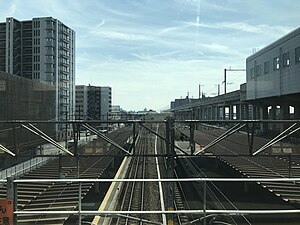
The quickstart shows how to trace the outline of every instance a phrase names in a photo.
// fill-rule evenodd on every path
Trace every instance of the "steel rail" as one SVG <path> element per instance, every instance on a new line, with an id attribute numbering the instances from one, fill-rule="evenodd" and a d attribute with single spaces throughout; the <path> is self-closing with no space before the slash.
<path id="1" fill-rule="evenodd" d="M 121 186 L 123 187 L 121 188 L 125 188 L 125 195 L 123 196 L 123 200 L 122 200 L 120 208 L 123 209 L 125 207 L 126 203 L 126 193 L 128 193 L 130 188 L 130 185 L 126 185 L 125 187 Z M 130 175 L 133 171 L 132 167 L 134 166 L 132 166 L 134 162 L 133 162 L 135 158 L 130 158 L 129 163 L 128 169 L 127 172 L 129 169 L 129 173 Z M 131 220 L 131 217 L 127 215 L 119 215 L 115 217 L 119 218 L 118 219 L 116 224 L 119 224 L 120 217 L 125 218 L 127 221 L 127 218 L 130 218 Z M 136 140 L 133 144 L 136 148 L 139 143 L 140 135 L 141 134 L 138 134 Z M 140 218 L 138 218 L 136 219 L 140 220 Z M 126 156 L 124 157 L 129 157 L 127 156 Z M 100 208 L 99 209 L 100 211 Z M 97 223 L 98 225 L 98 222 Z"/>
<path id="2" fill-rule="evenodd" d="M 118 215 L 113 215 L 110 217 L 114 217 L 127 218 L 133 220 L 140 221 L 138 222 L 143 222 L 149 224 L 163 225 L 163 224 L 158 222 L 146 220 L 146 219 L 139 218 L 127 215 L 126 216 L 122 214 L 116 214 Z M 109 216 L 111 215 L 107 215 L 105 216 Z"/>
<path id="3" fill-rule="evenodd" d="M 138 183 L 134 182 L 133 183 L 131 187 L 129 199 L 128 209 L 129 211 L 132 207 L 133 202 L 134 198 L 135 191 L 136 185 Z M 141 157 L 138 157 L 135 161 L 136 164 L 132 166 L 137 166 L 134 168 L 135 167 L 131 168 L 134 169 L 133 179 L 137 179 L 138 174 L 139 170 L 138 170 L 139 168 Z M 125 223 L 127 225 L 128 223 L 129 218 L 127 216 Z M 140 144 L 142 148 L 143 143 L 139 143 L 139 146 Z M 141 142 L 145 140 L 141 139 Z M 139 149 L 141 149 L 140 147 Z M 143 197 L 142 195 L 141 197 Z"/>
<path id="4" fill-rule="evenodd" d="M 215 189 L 215 190 L 219 192 L 224 199 L 236 210 L 238 210 L 238 209 L 232 201 L 217 187 L 213 182 L 209 182 Z M 209 185 L 207 185 L 207 189 L 212 193 L 219 203 L 224 210 L 226 209 L 224 205 L 216 195 L 215 193 Z M 200 173 L 206 177 L 207 177 L 205 173 L 199 168 L 197 164 L 195 164 L 191 159 L 190 161 L 193 166 L 197 168 L 198 175 L 200 175 Z M 251 224 L 247 218 L 243 215 L 242 214 L 243 219 L 249 224 Z M 231 220 L 236 224 L 236 222 L 230 215 Z M 206 217 L 207 218 L 204 214 L 203 220 L 206 221 Z"/>
<path id="5" fill-rule="evenodd" d="M 159 137 L 165 141 L 169 142 L 170 145 L 172 143 L 169 141 L 164 137 L 157 132 L 154 131 L 141 123 L 138 123 L 138 124 L 153 134 Z M 173 146 L 185 155 L 189 155 L 188 153 L 179 147 L 175 145 Z"/>
<path id="6" fill-rule="evenodd" d="M 159 188 L 160 201 L 161 209 L 164 210 L 165 210 L 164 198 L 163 191 L 162 182 L 158 182 Z M 159 164 L 158 157 L 156 157 L 155 160 L 156 168 L 158 176 L 158 179 L 161 179 L 161 173 L 159 168 Z M 155 136 L 154 150 L 155 154 L 159 153 L 157 152 L 158 136 Z M 167 223 L 167 219 L 165 214 L 162 214 L 162 220 L 164 225 L 168 224 Z M 159 124 L 157 124 L 156 133 L 158 133 L 159 128 Z"/>

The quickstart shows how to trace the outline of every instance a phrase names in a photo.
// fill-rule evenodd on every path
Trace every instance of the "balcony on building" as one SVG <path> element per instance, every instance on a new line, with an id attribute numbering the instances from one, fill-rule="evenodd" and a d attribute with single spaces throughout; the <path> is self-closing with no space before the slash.
<path id="1" fill-rule="evenodd" d="M 55 55 L 54 48 L 50 48 L 52 49 L 46 49 L 46 55 Z"/>
<path id="2" fill-rule="evenodd" d="M 54 47 L 55 46 L 55 42 L 54 39 L 50 38 L 48 39 L 51 39 L 46 41 L 46 46 Z"/>
<path id="3" fill-rule="evenodd" d="M 69 35 L 69 29 L 65 28 L 62 28 L 61 30 L 63 34 L 68 35 Z"/>
<path id="4" fill-rule="evenodd" d="M 45 62 L 48 64 L 55 64 L 55 62 L 54 58 L 46 58 Z"/>
<path id="5" fill-rule="evenodd" d="M 62 50 L 69 51 L 70 48 L 69 45 L 60 45 L 60 49 Z"/>
<path id="6" fill-rule="evenodd" d="M 64 73 L 62 73 L 59 77 L 60 81 L 69 81 L 69 75 Z"/>
<path id="7" fill-rule="evenodd" d="M 68 92 L 64 91 L 60 91 L 60 98 L 63 99 L 69 98 L 69 96 Z"/>
<path id="8" fill-rule="evenodd" d="M 63 58 L 68 59 L 70 57 L 66 54 L 62 53 L 60 53 L 60 56 Z"/>
<path id="9" fill-rule="evenodd" d="M 55 25 L 52 23 L 47 23 L 46 28 L 48 30 L 55 30 Z"/>

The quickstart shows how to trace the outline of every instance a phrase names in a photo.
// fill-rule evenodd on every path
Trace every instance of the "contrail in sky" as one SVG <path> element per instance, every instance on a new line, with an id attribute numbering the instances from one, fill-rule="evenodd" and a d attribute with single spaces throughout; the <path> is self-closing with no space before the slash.
<path id="1" fill-rule="evenodd" d="M 198 53 L 199 43 L 199 34 L 200 18 L 200 6 L 201 0 L 198 0 L 197 9 L 196 25 L 196 30 L 197 28 L 196 33 L 196 53 Z"/>

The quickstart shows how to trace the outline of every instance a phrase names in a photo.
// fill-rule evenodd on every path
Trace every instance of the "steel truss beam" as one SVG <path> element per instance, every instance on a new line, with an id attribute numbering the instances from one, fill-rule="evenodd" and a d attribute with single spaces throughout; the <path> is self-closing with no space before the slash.
<path id="1" fill-rule="evenodd" d="M 195 153 L 195 155 L 197 155 L 203 152 L 209 148 L 213 146 L 223 140 L 239 130 L 245 126 L 247 124 L 239 125 L 241 124 L 237 124 L 231 128 L 224 133 L 220 136 L 208 144 L 202 149 Z"/>
<path id="2" fill-rule="evenodd" d="M 33 125 L 29 123 L 28 125 L 22 124 L 22 128 L 23 127 L 29 131 L 45 140 L 53 145 L 64 152 L 72 156 L 74 156 L 74 154 L 73 153 L 69 151 L 57 142 L 43 132 Z"/>
<path id="3" fill-rule="evenodd" d="M 15 157 L 16 156 L 15 153 L 14 153 L 8 149 L 4 146 L 0 144 L 0 151 L 2 151 L 6 153 L 10 154 L 10 155 Z"/>
<path id="4" fill-rule="evenodd" d="M 278 135 L 263 146 L 255 152 L 253 153 L 253 157 L 254 156 L 265 150 L 273 145 L 277 143 L 283 139 L 298 131 L 299 129 L 300 131 L 300 127 L 296 128 L 297 129 L 291 130 L 298 124 L 296 123 L 293 124 L 285 130 Z"/>
<path id="5" fill-rule="evenodd" d="M 137 123 L 144 128 L 149 131 L 153 134 L 159 137 L 163 140 L 170 144 L 171 144 L 171 141 L 167 140 L 167 139 L 151 129 L 146 126 L 141 122 Z M 189 154 L 179 147 L 175 145 L 174 146 L 174 147 L 184 154 L 186 155 L 190 155 Z"/>
<path id="6" fill-rule="evenodd" d="M 133 155 L 128 151 L 112 140 L 91 126 L 89 124 L 83 123 L 82 126 L 87 129 L 101 138 L 114 146 L 124 152 L 129 155 Z"/>

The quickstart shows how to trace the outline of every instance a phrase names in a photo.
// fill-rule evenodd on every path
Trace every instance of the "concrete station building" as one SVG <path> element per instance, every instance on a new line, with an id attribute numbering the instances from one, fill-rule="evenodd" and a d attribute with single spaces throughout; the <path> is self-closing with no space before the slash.
<path id="1" fill-rule="evenodd" d="M 300 47 L 300 27 L 280 39 L 247 58 L 246 62 L 247 78 L 247 101 L 258 107 L 260 111 L 260 118 L 265 119 L 289 119 L 292 113 L 294 118 L 300 118 Z"/>
<path id="2" fill-rule="evenodd" d="M 240 86 L 240 90 L 214 97 L 209 97 L 200 99 L 196 102 L 175 107 L 171 109 L 175 114 L 178 119 L 220 120 L 245 119 L 300 119 L 300 28 L 295 30 L 250 56 L 246 60 L 246 83 Z M 170 104 L 174 107 L 174 102 Z M 266 126 L 262 129 L 268 129 Z"/>

